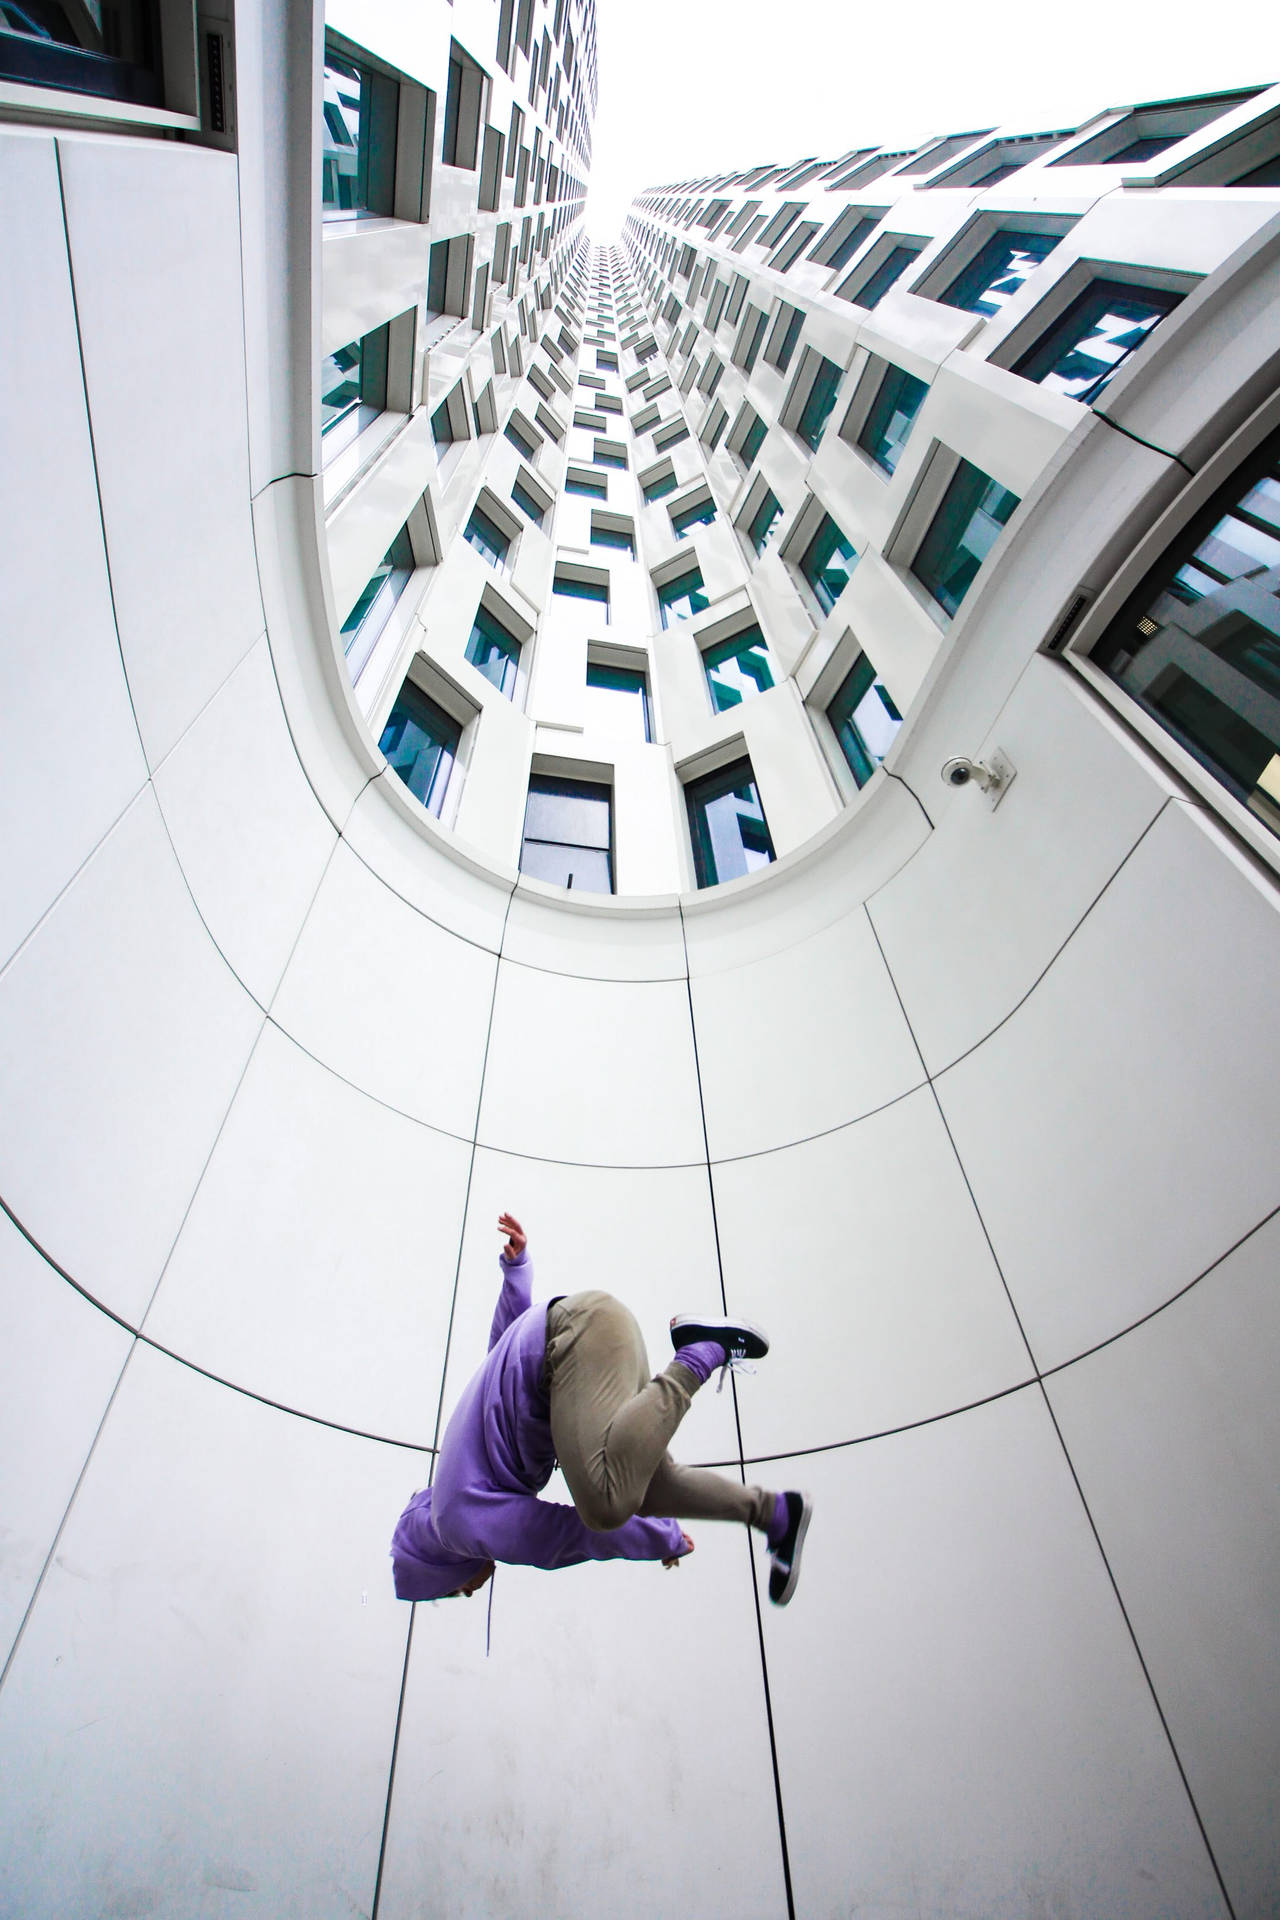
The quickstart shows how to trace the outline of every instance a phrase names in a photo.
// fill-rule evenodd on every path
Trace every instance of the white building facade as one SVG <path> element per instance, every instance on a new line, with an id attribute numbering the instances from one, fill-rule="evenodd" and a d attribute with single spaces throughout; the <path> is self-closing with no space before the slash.
<path id="1" fill-rule="evenodd" d="M 53 9 L 0 24 L 6 327 L 18 368 L 6 434 L 6 879 L 0 983 L 4 1268 L 3 1911 L 27 1916 L 610 1913 L 1267 1916 L 1277 1887 L 1276 1167 L 1267 1124 L 1280 1056 L 1274 1001 L 1280 797 L 1280 88 L 1119 108 L 1071 130 L 991 129 L 651 189 L 612 248 L 582 235 L 596 89 L 590 0 L 434 0 L 405 21 L 354 7 L 181 10 L 162 0 L 105 37 Z M 723 1301 L 772 1332 L 758 1378 L 696 1399 L 677 1452 L 816 1495 L 803 1583 L 786 1614 L 768 1611 L 758 1549 L 708 1526 L 682 1568 L 499 1569 L 491 1602 L 404 1608 L 391 1595 L 387 1542 L 485 1345 L 500 1207 L 528 1221 L 546 1294 L 604 1284 L 637 1311 L 657 1364 L 669 1314 Z"/>

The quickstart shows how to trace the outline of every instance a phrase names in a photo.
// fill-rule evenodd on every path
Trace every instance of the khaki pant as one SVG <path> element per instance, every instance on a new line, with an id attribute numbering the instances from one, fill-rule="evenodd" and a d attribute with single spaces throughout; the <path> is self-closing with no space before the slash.
<path id="1" fill-rule="evenodd" d="M 776 1496 L 708 1470 L 680 1466 L 665 1451 L 690 1403 L 698 1378 L 677 1360 L 652 1378 L 640 1329 L 631 1312 L 609 1294 L 595 1290 L 562 1297 L 548 1309 L 545 1377 L 550 1399 L 551 1428 L 559 1462 L 580 1518 L 592 1531 L 611 1531 L 635 1515 L 739 1521 L 764 1530 L 772 1519 Z"/>

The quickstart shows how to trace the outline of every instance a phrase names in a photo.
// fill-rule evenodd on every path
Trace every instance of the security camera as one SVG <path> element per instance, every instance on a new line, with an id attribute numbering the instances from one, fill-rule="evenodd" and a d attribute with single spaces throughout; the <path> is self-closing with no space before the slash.
<path id="1" fill-rule="evenodd" d="M 942 765 L 941 776 L 943 783 L 954 788 L 962 788 L 973 783 L 985 794 L 992 808 L 999 804 L 1015 775 L 1015 770 L 1004 754 L 997 749 L 991 754 L 989 763 L 974 761 L 964 756 L 952 756 Z"/>

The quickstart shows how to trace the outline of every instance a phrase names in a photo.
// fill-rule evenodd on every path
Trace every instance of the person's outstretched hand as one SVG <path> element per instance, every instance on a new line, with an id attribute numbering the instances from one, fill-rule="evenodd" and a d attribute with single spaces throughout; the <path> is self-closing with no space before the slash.
<path id="1" fill-rule="evenodd" d="M 685 1551 L 683 1555 L 666 1558 L 662 1562 L 663 1569 L 670 1569 L 678 1567 L 681 1559 L 694 1550 L 695 1544 L 690 1536 L 682 1530 L 682 1537 L 685 1547 Z"/>
<path id="2" fill-rule="evenodd" d="M 498 1219 L 499 1231 L 507 1236 L 506 1246 L 503 1250 L 504 1256 L 511 1261 L 517 1259 L 527 1246 L 527 1235 L 517 1219 L 511 1213 L 502 1213 Z"/>

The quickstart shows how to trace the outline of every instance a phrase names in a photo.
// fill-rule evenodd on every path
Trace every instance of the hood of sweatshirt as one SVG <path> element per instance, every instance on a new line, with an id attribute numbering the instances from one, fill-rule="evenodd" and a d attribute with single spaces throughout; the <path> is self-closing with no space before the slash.
<path id="1" fill-rule="evenodd" d="M 402 1515 L 394 1533 L 391 1551 L 395 1589 L 398 1599 L 413 1601 L 436 1599 L 451 1594 L 485 1569 L 491 1563 L 452 1550 L 440 1539 L 432 1519 L 432 1491 L 425 1489 L 415 1493 Z"/>

